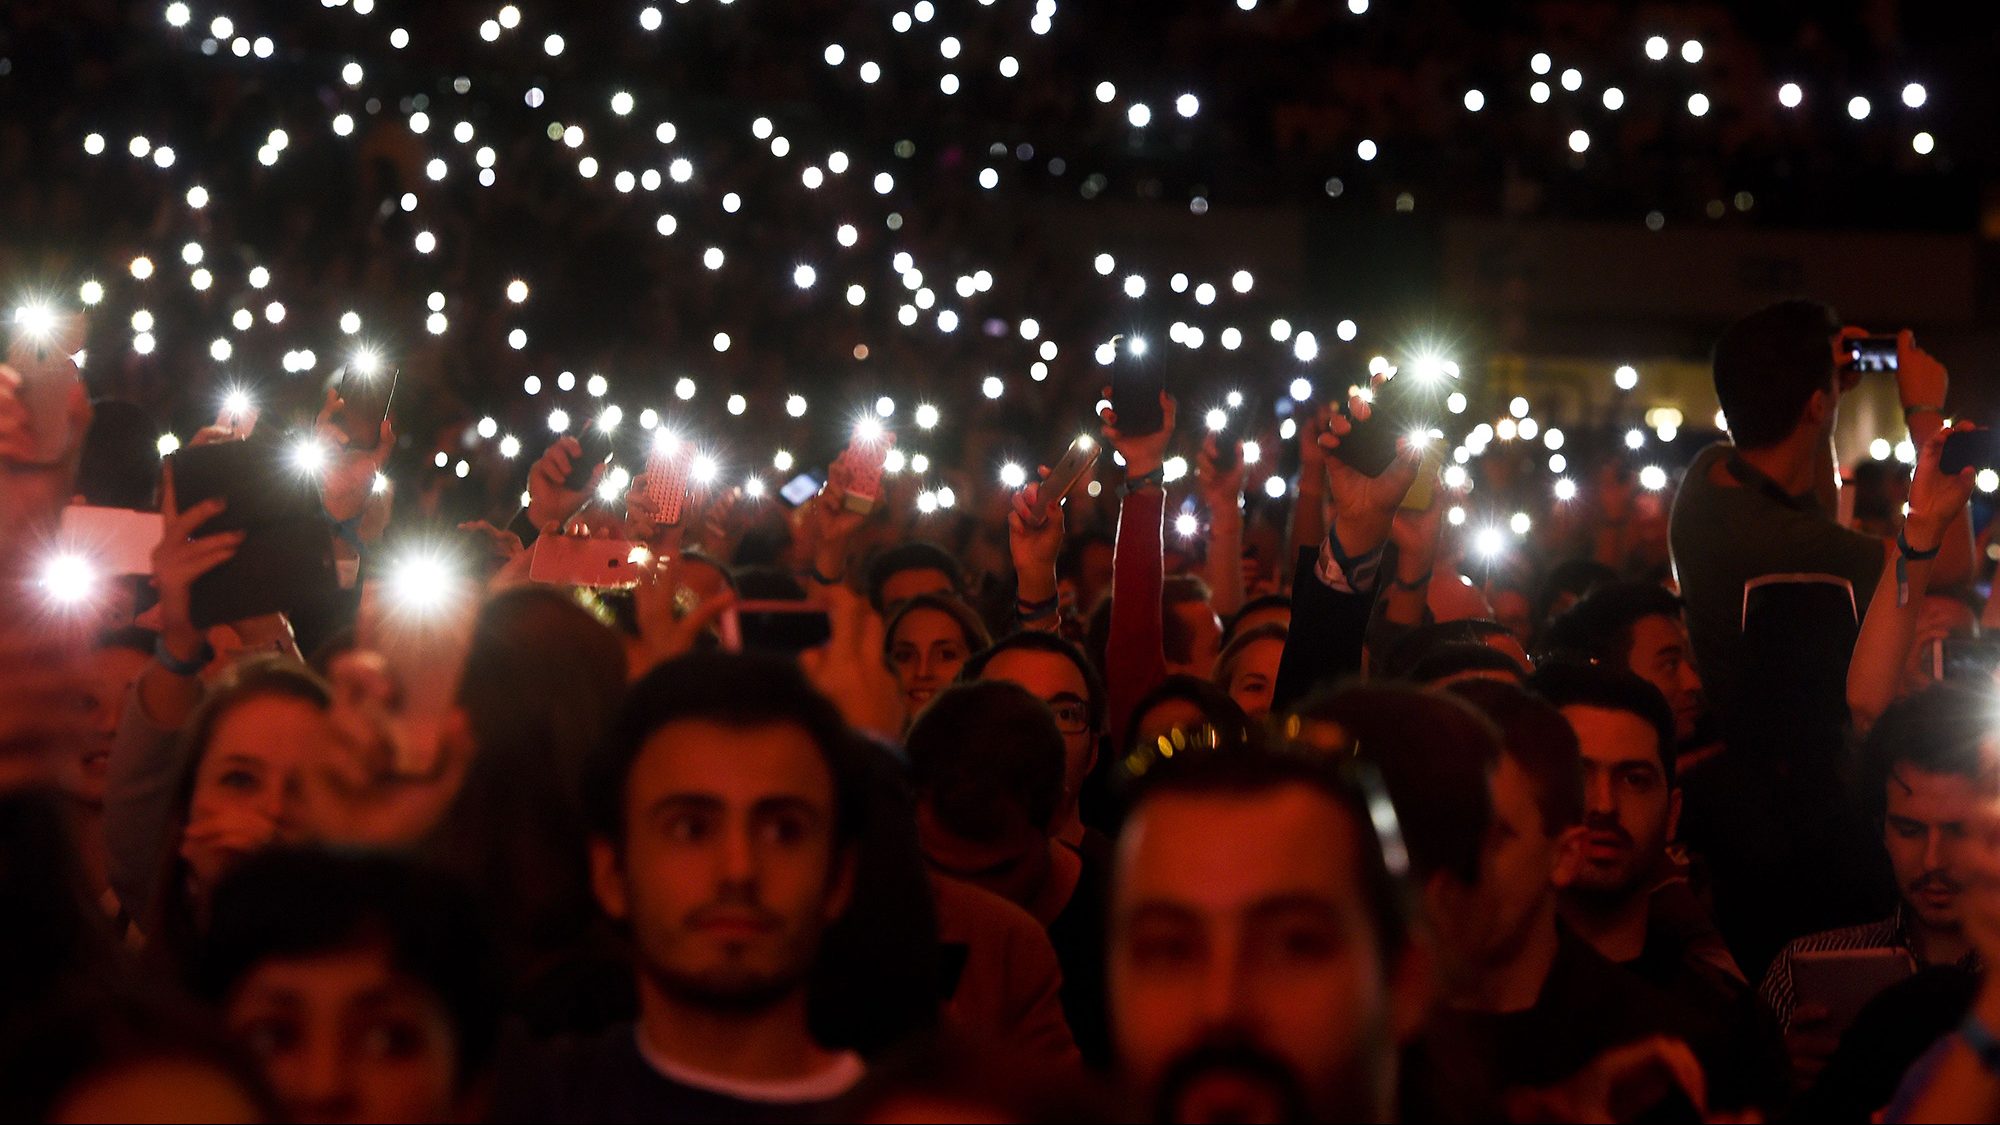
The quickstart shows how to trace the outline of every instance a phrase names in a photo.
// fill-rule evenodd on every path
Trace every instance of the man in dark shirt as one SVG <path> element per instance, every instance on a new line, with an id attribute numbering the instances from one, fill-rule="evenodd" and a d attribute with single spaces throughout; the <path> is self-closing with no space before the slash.
<path id="1" fill-rule="evenodd" d="M 918 799 L 918 836 L 927 860 L 938 872 L 976 884 L 1016 903 L 1046 926 L 1063 971 L 1063 1009 L 1085 1062 L 1099 1067 L 1109 1059 L 1109 1043 L 1104 1004 L 1104 907 L 1107 873 L 1087 855 L 1060 840 L 1066 755 L 1064 737 L 1048 705 L 1019 685 L 998 679 L 956 686 L 937 697 L 909 731 L 905 749 Z"/>
<path id="2" fill-rule="evenodd" d="M 593 885 L 603 910 L 631 931 L 640 1019 L 589 1042 L 564 1046 L 502 1078 L 495 1117 L 505 1120 L 634 1122 L 672 1120 L 729 1122 L 819 1120 L 864 1077 L 858 1055 L 828 1050 L 815 1040 L 808 1021 L 808 989 L 825 931 L 846 908 L 854 875 L 858 772 L 839 713 L 789 663 L 707 654 L 669 662 L 635 686 L 609 739 L 586 769 Z"/>

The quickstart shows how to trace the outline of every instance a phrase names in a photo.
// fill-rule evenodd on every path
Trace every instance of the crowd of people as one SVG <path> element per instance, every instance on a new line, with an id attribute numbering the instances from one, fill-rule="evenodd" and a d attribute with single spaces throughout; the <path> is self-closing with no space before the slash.
<path id="1" fill-rule="evenodd" d="M 273 428 L 211 427 L 164 461 L 106 403 L 0 368 L 0 904 L 0 1115 L 21 1120 L 783 1121 L 2000 1119 L 2000 989 L 1982 970 L 2000 951 L 2000 820 L 1993 681 L 1971 597 L 1986 571 L 1971 525 L 1972 467 L 1947 473 L 1949 375 L 1904 334 L 1896 380 L 1919 451 L 1904 503 L 1845 520 L 1830 442 L 1857 330 L 1802 299 L 1750 313 L 1716 343 L 1713 378 L 1731 433 L 1689 464 L 1670 506 L 1610 471 L 1520 567 L 1480 568 L 1444 515 L 1457 500 L 1408 434 L 1379 473 L 1362 470 L 1372 392 L 1305 412 L 1284 523 L 1245 517 L 1238 439 L 1198 432 L 1166 393 L 1151 433 L 1128 397 L 1102 411 L 1104 456 L 1074 484 L 1047 474 L 981 511 L 969 547 L 924 541 L 858 444 L 795 509 L 670 491 L 660 460 L 614 500 L 578 438 L 560 437 L 530 469 L 522 517 L 444 531 L 372 485 L 393 441 L 363 442 L 330 399 L 306 535 L 328 564 L 318 586 L 259 563 L 300 529 L 200 493 L 202 457 L 255 467 Z M 161 533 L 141 574 L 50 577 L 66 511 L 154 508 Z M 1192 447 L 1207 520 L 1198 547 L 1172 541 L 1165 465 Z M 1079 534 L 1071 518 L 1108 504 L 1116 534 Z"/>

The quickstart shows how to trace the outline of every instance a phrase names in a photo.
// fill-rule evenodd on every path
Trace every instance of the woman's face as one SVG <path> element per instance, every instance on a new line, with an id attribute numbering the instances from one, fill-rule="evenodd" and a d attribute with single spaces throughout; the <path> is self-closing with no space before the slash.
<path id="1" fill-rule="evenodd" d="M 1285 642 L 1274 637 L 1250 644 L 1241 651 L 1232 663 L 1227 688 L 1231 696 L 1252 720 L 1260 720 L 1268 715 Z"/>
<path id="2" fill-rule="evenodd" d="M 228 708 L 213 727 L 197 771 L 181 853 L 200 885 L 209 888 L 238 860 L 276 841 L 295 836 L 302 769 L 332 732 L 324 711 L 311 702 L 286 696 L 266 694 L 245 699 Z"/>
<path id="3" fill-rule="evenodd" d="M 935 609 L 916 609 L 904 615 L 890 641 L 889 661 L 902 691 L 908 714 L 913 717 L 929 704 L 936 694 L 956 679 L 970 654 L 964 631 L 950 614 Z"/>

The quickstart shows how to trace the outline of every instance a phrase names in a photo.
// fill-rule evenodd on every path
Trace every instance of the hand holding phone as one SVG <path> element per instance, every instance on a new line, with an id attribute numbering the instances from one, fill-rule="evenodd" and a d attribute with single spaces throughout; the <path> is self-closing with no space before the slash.
<path id="1" fill-rule="evenodd" d="M 1134 438 L 1154 434 L 1169 426 L 1161 400 L 1167 391 L 1162 367 L 1148 360 L 1146 342 L 1143 336 L 1115 337 L 1112 343 L 1116 350 L 1111 385 L 1106 394 L 1118 419 L 1117 427 L 1121 434 Z"/>
<path id="2" fill-rule="evenodd" d="M 881 497 L 883 476 L 889 451 L 894 448 L 896 440 L 894 433 L 883 430 L 879 425 L 865 424 L 857 428 L 849 444 L 837 460 L 844 467 L 843 484 L 843 501 L 848 510 L 864 515 L 872 512 Z"/>
<path id="3" fill-rule="evenodd" d="M 669 437 L 656 439 L 648 458 L 646 472 L 636 479 L 627 499 L 628 514 L 639 521 L 658 527 L 680 525 L 683 521 L 691 477 L 692 450 L 683 442 Z"/>
<path id="4" fill-rule="evenodd" d="M 331 424 L 338 429 L 348 450 L 373 450 L 377 448 L 400 373 L 395 366 L 384 367 L 372 361 L 357 360 L 339 371 L 329 383 L 337 397 L 337 404 L 330 418 Z"/>
<path id="5" fill-rule="evenodd" d="M 599 424 L 591 424 L 575 439 L 582 452 L 572 457 L 570 470 L 562 482 L 564 489 L 573 492 L 586 492 L 594 486 L 597 471 L 610 462 L 616 450 L 612 433 Z"/>
<path id="6" fill-rule="evenodd" d="M 1056 465 L 1039 484 L 1032 507 L 1033 522 L 1040 524 L 1047 521 L 1050 508 L 1061 504 L 1094 466 L 1101 455 L 1103 446 L 1087 434 L 1078 436 L 1070 445 Z"/>

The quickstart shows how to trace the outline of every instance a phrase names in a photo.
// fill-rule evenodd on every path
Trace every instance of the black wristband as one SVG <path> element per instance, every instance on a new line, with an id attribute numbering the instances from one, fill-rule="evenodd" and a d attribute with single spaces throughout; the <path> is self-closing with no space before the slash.
<path id="1" fill-rule="evenodd" d="M 1938 545 L 1927 551 L 1919 551 L 1912 546 L 1907 539 L 1905 531 L 1899 530 L 1897 538 L 1897 547 L 1903 558 L 1913 562 L 1929 561 L 1937 557 L 1941 551 L 1943 544 L 1941 540 Z"/>
<path id="2" fill-rule="evenodd" d="M 1392 579 L 1392 584 L 1395 589 L 1407 591 L 1415 591 L 1426 590 L 1431 583 L 1434 576 L 1434 570 L 1425 572 L 1420 578 L 1413 582 L 1407 583 L 1398 578 Z"/>
<path id="3" fill-rule="evenodd" d="M 193 661 L 184 662 L 174 657 L 167 647 L 164 637 L 160 637 L 155 643 L 154 656 L 157 663 L 174 675 L 185 678 L 197 677 L 217 657 L 214 648 L 204 639 Z"/>
<path id="4" fill-rule="evenodd" d="M 1016 613 L 1022 620 L 1036 620 L 1058 610 L 1060 606 L 1060 595 L 1043 600 L 1031 602 L 1017 597 L 1016 604 Z"/>
<path id="5" fill-rule="evenodd" d="M 1129 478 L 1119 489 L 1121 498 L 1126 497 L 1149 486 L 1164 487 L 1164 466 L 1139 476 Z"/>
<path id="6" fill-rule="evenodd" d="M 816 562 L 806 570 L 806 575 L 819 584 L 825 586 L 840 586 L 845 580 L 845 575 L 832 577 L 825 575 L 819 571 Z"/>

